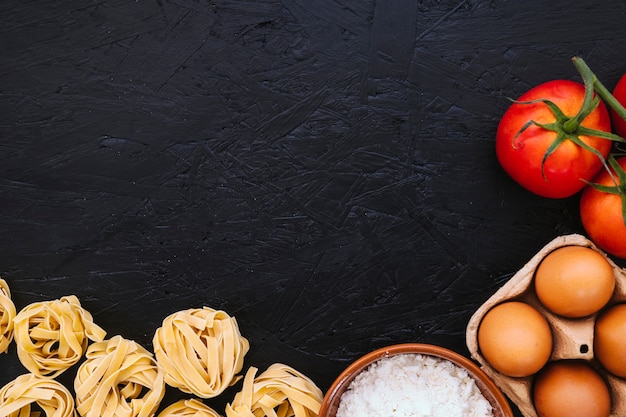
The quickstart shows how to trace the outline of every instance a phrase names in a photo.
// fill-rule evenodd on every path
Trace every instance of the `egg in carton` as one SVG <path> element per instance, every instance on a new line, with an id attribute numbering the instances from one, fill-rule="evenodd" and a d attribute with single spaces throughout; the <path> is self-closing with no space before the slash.
<path id="1" fill-rule="evenodd" d="M 537 267 L 548 254 L 561 247 L 575 245 L 588 247 L 603 255 L 614 269 L 616 282 L 614 293 L 606 307 L 626 301 L 626 270 L 620 268 L 602 251 L 583 235 L 574 234 L 558 237 L 545 246 L 505 284 L 477 309 L 468 322 L 466 334 L 466 343 L 472 357 L 517 406 L 525 417 L 539 417 L 533 405 L 532 390 L 534 375 L 526 377 L 510 377 L 496 371 L 481 354 L 478 344 L 478 328 L 482 319 L 491 308 L 505 301 L 517 300 L 526 302 L 536 308 L 548 321 L 552 330 L 553 346 L 550 360 L 575 359 L 594 362 L 594 329 L 597 313 L 584 318 L 569 319 L 555 315 L 546 309 L 537 298 L 534 289 L 534 277 Z M 614 376 L 599 367 L 600 373 L 608 384 L 612 401 L 610 417 L 626 417 L 626 380 Z"/>

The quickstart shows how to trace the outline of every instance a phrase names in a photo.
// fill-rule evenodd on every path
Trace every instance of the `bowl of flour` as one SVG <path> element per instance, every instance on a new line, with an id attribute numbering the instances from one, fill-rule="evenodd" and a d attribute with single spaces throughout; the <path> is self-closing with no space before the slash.
<path id="1" fill-rule="evenodd" d="M 494 382 L 475 364 L 467 358 L 455 352 L 438 346 L 418 343 L 407 343 L 385 347 L 369 353 L 358 359 L 342 372 L 327 391 L 321 406 L 319 417 L 490 417 L 514 417 L 507 399 Z"/>

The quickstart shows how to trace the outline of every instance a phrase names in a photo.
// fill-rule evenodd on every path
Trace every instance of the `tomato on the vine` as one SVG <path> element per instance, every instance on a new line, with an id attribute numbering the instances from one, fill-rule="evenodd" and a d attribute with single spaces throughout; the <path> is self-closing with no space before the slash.
<path id="1" fill-rule="evenodd" d="M 608 110 L 599 97 L 587 94 L 584 84 L 568 80 L 553 80 L 541 84 L 527 91 L 506 110 L 501 119 L 496 134 L 496 155 L 501 166 L 515 181 L 528 190 L 540 196 L 551 198 L 565 198 L 577 193 L 599 172 L 612 147 L 612 141 L 600 136 L 611 133 L 611 121 Z"/>
<path id="2" fill-rule="evenodd" d="M 619 115 L 612 107 L 610 110 L 611 117 L 613 124 L 613 129 L 615 133 L 623 137 L 626 137 L 626 120 Z M 622 106 L 626 106 L 626 74 L 624 74 L 618 82 L 615 87 L 613 91 L 613 95 Z"/>
<path id="3" fill-rule="evenodd" d="M 611 176 L 609 170 L 603 169 L 583 191 L 580 200 L 580 214 L 583 227 L 593 242 L 606 252 L 615 256 L 626 259 L 626 219 L 624 210 L 626 205 L 626 156 L 615 158 L 609 158 Z M 597 189 L 597 184 L 605 189 Z"/>

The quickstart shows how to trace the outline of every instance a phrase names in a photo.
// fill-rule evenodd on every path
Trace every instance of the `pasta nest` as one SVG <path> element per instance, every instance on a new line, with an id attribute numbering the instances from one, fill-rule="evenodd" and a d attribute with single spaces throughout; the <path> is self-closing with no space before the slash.
<path id="1" fill-rule="evenodd" d="M 10 344 L 12 342 L 14 334 L 14 323 L 13 321 L 16 314 L 16 309 L 11 297 L 10 290 L 5 280 L 0 278 L 0 353 L 7 352 Z"/>
<path id="2" fill-rule="evenodd" d="M 90 313 L 82 308 L 77 296 L 71 295 L 56 300 L 33 303 L 21 310 L 14 318 L 14 336 L 16 341 L 18 358 L 29 371 L 39 376 L 54 378 L 79 361 L 85 353 L 89 340 L 96 341 L 102 341 L 106 334 L 104 330 L 95 324 Z"/>
<path id="3" fill-rule="evenodd" d="M 323 393 L 309 378 L 287 365 L 277 363 L 272 365 L 263 373 L 256 377 L 257 368 L 250 367 L 244 379 L 242 390 L 235 395 L 232 404 L 226 404 L 226 417 L 235 417 L 317 417 L 323 398 Z"/>
<path id="4" fill-rule="evenodd" d="M 47 417 L 77 417 L 74 399 L 68 389 L 60 383 L 53 379 L 40 377 L 40 376 L 30 373 L 21 375 L 0 389 L 0 416 L 9 417 L 22 417 L 39 416 L 40 413 L 34 410 L 33 404 L 36 404 L 44 412 Z"/>
<path id="5" fill-rule="evenodd" d="M 159 367 L 163 370 L 166 384 L 202 398 L 213 398 L 242 378 L 236 374 L 242 370 L 245 355 L 249 349 L 249 341 L 241 336 L 236 319 L 220 310 L 205 307 L 203 308 L 183 310 L 172 314 L 164 319 L 161 327 L 156 330 L 153 340 L 154 351 Z"/>
<path id="6" fill-rule="evenodd" d="M 76 409 L 82 417 L 148 417 L 154 415 L 165 393 L 165 384 L 161 373 L 152 354 L 134 341 L 125 339 L 118 335 L 108 340 L 90 345 L 85 355 L 86 359 L 79 367 L 74 382 L 74 388 L 76 395 Z"/>
<path id="7" fill-rule="evenodd" d="M 172 404 L 163 410 L 157 417 L 221 417 L 220 414 L 197 399 L 189 399 L 185 400 L 180 400 Z"/>

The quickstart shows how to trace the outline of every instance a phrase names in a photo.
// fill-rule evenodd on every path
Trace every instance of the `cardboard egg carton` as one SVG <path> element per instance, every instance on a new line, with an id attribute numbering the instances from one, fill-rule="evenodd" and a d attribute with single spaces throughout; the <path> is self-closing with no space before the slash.
<path id="1" fill-rule="evenodd" d="M 558 237 L 545 246 L 504 285 L 487 300 L 473 315 L 468 324 L 466 334 L 466 343 L 472 357 L 500 388 L 518 407 L 525 417 L 538 417 L 533 405 L 532 390 L 533 376 L 518 378 L 506 376 L 493 369 L 483 357 L 478 347 L 477 332 L 482 317 L 493 307 L 502 302 L 512 300 L 523 301 L 533 306 L 545 316 L 551 326 L 553 337 L 553 351 L 550 360 L 569 359 L 580 359 L 589 361 L 596 365 L 593 348 L 594 328 L 596 314 L 580 319 L 567 319 L 550 313 L 539 301 L 534 291 L 534 272 L 545 256 L 557 248 L 574 245 L 590 247 L 605 256 L 614 269 L 616 278 L 616 287 L 612 298 L 607 306 L 626 301 L 626 270 L 620 268 L 603 252 L 584 236 L 575 234 Z M 599 371 L 608 384 L 612 399 L 611 417 L 626 417 L 626 379 L 621 379 L 610 374 L 598 366 Z"/>

